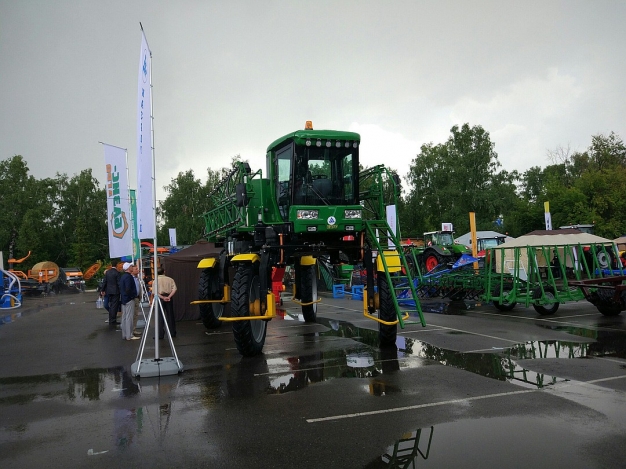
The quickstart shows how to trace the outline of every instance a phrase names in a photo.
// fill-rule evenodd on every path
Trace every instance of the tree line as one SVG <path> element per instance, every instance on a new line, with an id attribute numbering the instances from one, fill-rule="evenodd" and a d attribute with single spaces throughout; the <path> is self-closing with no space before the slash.
<path id="1" fill-rule="evenodd" d="M 419 238 L 423 232 L 439 229 L 442 222 L 453 222 L 459 235 L 470 230 L 468 212 L 475 212 L 478 230 L 495 230 L 516 237 L 544 227 L 544 202 L 549 201 L 553 226 L 581 223 L 594 223 L 597 235 L 612 239 L 626 233 L 626 145 L 616 133 L 592 136 L 591 145 L 584 152 L 572 152 L 566 147 L 547 152 L 551 164 L 544 167 L 533 167 L 521 173 L 502 169 L 488 132 L 480 126 L 452 126 L 447 142 L 423 144 L 405 176 L 406 187 L 399 202 L 398 213 L 403 237 Z M 52 178 L 36 179 L 31 175 L 25 158 L 17 155 L 0 162 L 0 247 L 6 259 L 23 257 L 31 250 L 31 257 L 19 269 L 24 270 L 41 261 L 53 261 L 62 267 L 69 266 L 88 267 L 96 261 L 108 259 L 106 192 L 89 168 L 73 176 L 58 173 Z M 169 245 L 168 228 L 176 228 L 178 245 L 190 245 L 203 238 L 205 224 L 202 214 L 213 208 L 209 195 L 230 168 L 208 169 L 203 178 L 197 177 L 193 170 L 182 171 L 165 186 L 166 198 L 158 203 L 158 245 Z"/>
<path id="2" fill-rule="evenodd" d="M 573 152 L 568 148 L 558 148 L 547 155 L 551 163 L 544 168 L 535 166 L 521 173 L 516 170 L 508 171 L 502 168 L 489 135 L 482 127 L 465 125 L 452 127 L 451 134 L 446 142 L 438 144 L 429 143 L 422 146 L 418 155 L 413 159 L 406 177 L 409 183 L 407 192 L 402 199 L 399 209 L 401 226 L 403 236 L 419 237 L 421 233 L 439 229 L 442 222 L 453 222 L 457 233 L 462 234 L 469 231 L 469 212 L 476 212 L 477 230 L 494 230 L 517 237 L 537 229 L 545 229 L 544 202 L 549 202 L 553 227 L 575 224 L 595 224 L 595 234 L 610 239 L 626 234 L 626 148 L 621 138 L 614 133 L 592 136 L 591 144 L 584 152 Z"/>

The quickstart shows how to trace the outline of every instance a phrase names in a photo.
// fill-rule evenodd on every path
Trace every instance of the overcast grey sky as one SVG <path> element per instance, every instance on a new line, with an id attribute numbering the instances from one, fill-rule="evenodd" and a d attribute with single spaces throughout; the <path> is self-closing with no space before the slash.
<path id="1" fill-rule="evenodd" d="M 263 167 L 267 144 L 312 120 L 316 128 L 357 131 L 362 137 L 361 156 L 365 166 L 384 163 L 404 174 L 423 143 L 444 143 L 453 124 L 481 125 L 489 132 L 503 168 L 521 170 L 550 164 L 546 152 L 564 146 L 580 152 L 589 146 L 592 134 L 615 132 L 626 139 L 626 1 L 395 1 L 389 0 L 231 1 L 68 1 L 0 0 L 0 161 L 21 153 L 35 178 L 52 177 L 57 172 L 73 175 L 88 167 L 102 183 L 105 176 L 101 141 L 128 149 L 131 183 L 135 187 L 137 77 L 142 23 L 152 52 L 155 149 L 158 191 L 181 171 L 192 169 L 204 182 L 207 167 L 219 169 L 239 154 L 255 168 Z"/>

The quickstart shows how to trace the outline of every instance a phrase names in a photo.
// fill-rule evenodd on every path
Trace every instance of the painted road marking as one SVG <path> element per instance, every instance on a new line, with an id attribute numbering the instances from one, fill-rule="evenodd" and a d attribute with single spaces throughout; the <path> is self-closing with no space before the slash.
<path id="1" fill-rule="evenodd" d="M 516 395 L 537 392 L 537 390 L 521 390 L 519 391 L 515 391 L 478 396 L 468 398 L 456 399 L 438 402 L 408 406 L 372 411 L 362 412 L 310 419 L 306 419 L 306 423 L 314 423 L 360 417 L 406 411 L 447 405 L 470 402 L 478 400 Z"/>
<path id="2" fill-rule="evenodd" d="M 504 341 L 517 344 L 518 343 L 525 343 L 518 340 L 507 339 L 490 335 L 477 333 L 475 332 L 459 329 L 442 326 L 437 326 L 444 330 L 455 331 L 465 333 L 472 335 L 484 337 L 492 339 Z M 405 335 L 406 333 L 419 332 L 420 331 L 403 331 L 401 335 Z"/>
<path id="3" fill-rule="evenodd" d="M 563 388 L 578 385 L 592 385 L 596 383 L 609 381 L 626 378 L 626 375 L 615 376 L 587 381 L 570 381 L 544 388 L 532 389 L 490 394 L 479 396 L 422 404 L 371 411 L 337 415 L 325 417 L 306 419 L 306 423 L 315 423 L 376 415 L 414 410 L 433 407 L 463 403 L 486 399 L 518 395 L 537 392 L 544 390 L 549 391 L 558 391 Z"/>

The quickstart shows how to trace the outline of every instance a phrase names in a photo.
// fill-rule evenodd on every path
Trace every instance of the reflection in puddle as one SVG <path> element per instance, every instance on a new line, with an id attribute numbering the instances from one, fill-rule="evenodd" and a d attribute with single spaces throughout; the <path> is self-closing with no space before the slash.
<path id="1" fill-rule="evenodd" d="M 579 468 L 598 467 L 598 462 L 580 442 L 580 432 L 585 430 L 575 426 L 564 426 L 551 417 L 537 416 L 514 416 L 463 420 L 426 427 L 404 433 L 387 447 L 384 453 L 363 467 L 370 469 L 381 468 L 448 468 L 525 467 L 558 467 Z M 550 438 L 549 435 L 558 435 L 558 438 Z M 436 427 L 438 437 L 433 436 Z"/>
<path id="2" fill-rule="evenodd" d="M 535 341 L 517 345 L 509 349 L 505 349 L 498 353 L 464 353 L 441 348 L 419 341 L 407 338 L 404 352 L 420 358 L 435 360 L 444 365 L 451 366 L 478 374 L 487 377 L 520 385 L 540 388 L 567 380 L 530 371 L 517 365 L 514 359 L 539 358 L 576 358 L 586 356 L 586 344 L 552 341 Z"/>
<path id="3" fill-rule="evenodd" d="M 18 377 L 0 378 L 0 385 L 2 389 L 2 397 L 0 397 L 0 405 L 20 404 L 53 399 L 61 399 L 79 403 L 83 401 L 91 401 L 100 400 L 106 389 L 114 392 L 116 396 L 125 397 L 132 397 L 140 392 L 139 386 L 126 368 L 120 366 L 113 368 L 90 369 L 76 370 L 61 374 L 54 374 Z"/>
<path id="4" fill-rule="evenodd" d="M 328 326 L 328 331 L 300 334 L 305 352 L 294 356 L 266 355 L 240 361 L 222 371 L 223 375 L 202 383 L 207 389 L 206 403 L 215 403 L 225 398 L 247 398 L 265 394 L 281 394 L 299 390 L 316 383 L 333 379 L 352 378 L 369 380 L 362 388 L 372 396 L 383 396 L 402 391 L 390 377 L 396 372 L 430 365 L 434 362 L 468 371 L 490 378 L 532 388 L 541 388 L 568 381 L 558 377 L 533 371 L 518 365 L 517 360 L 547 358 L 571 359 L 584 358 L 591 355 L 591 344 L 559 341 L 533 341 L 487 352 L 476 352 L 464 353 L 440 348 L 421 341 L 399 335 L 396 343 L 397 347 L 378 348 L 378 330 L 360 328 L 350 323 L 326 319 L 318 319 L 318 323 Z M 330 339 L 350 339 L 354 342 Z"/>
<path id="5" fill-rule="evenodd" d="M 0 310 L 0 325 L 4 324 L 8 324 L 14 321 L 22 316 L 22 314 L 20 311 L 16 311 L 10 312 L 12 310 L 6 309 L 7 310 L 1 309 Z"/>
<path id="6" fill-rule="evenodd" d="M 245 389 L 262 389 L 269 394 L 281 394 L 301 389 L 314 383 L 341 378 L 365 378 L 371 381 L 363 388 L 373 396 L 382 396 L 401 391 L 397 386 L 389 383 L 385 376 L 406 369 L 427 366 L 431 360 L 447 366 L 451 366 L 491 378 L 533 388 L 542 388 L 568 380 L 535 372 L 518 365 L 516 360 L 542 358 L 583 358 L 588 356 L 589 344 L 558 341 L 534 341 L 491 352 L 479 353 L 464 353 L 440 348 L 415 339 L 398 336 L 397 347 L 378 348 L 378 331 L 356 327 L 352 324 L 333 320 L 321 321 L 329 325 L 329 331 L 301 334 L 306 347 L 320 349 L 315 352 L 298 356 L 258 358 L 254 378 L 238 376 L 238 382 L 250 382 L 254 379 L 265 379 L 265 384 L 260 387 L 258 381 L 254 388 L 249 386 Z M 347 338 L 355 341 L 354 347 L 324 348 L 328 343 L 327 339 L 335 337 Z M 236 366 L 239 374 L 246 371 L 243 362 Z"/>
<path id="7" fill-rule="evenodd" d="M 626 340 L 624 340 L 624 333 L 621 331 L 615 331 L 603 329 L 611 325 L 603 321 L 594 328 L 585 328 L 569 326 L 554 326 L 542 324 L 538 324 L 538 326 L 554 330 L 563 331 L 579 337 L 594 339 L 595 342 L 588 344 L 588 352 L 589 356 L 606 356 L 626 359 Z M 616 324 L 621 326 L 621 323 Z"/>
<path id="8" fill-rule="evenodd" d="M 419 458 L 426 460 L 429 456 L 434 431 L 434 427 L 424 429 L 418 429 L 414 431 L 406 433 L 398 440 L 393 445 L 388 447 L 386 451 L 381 457 L 381 461 L 384 465 L 384 467 L 399 468 L 415 467 L 415 463 Z"/>

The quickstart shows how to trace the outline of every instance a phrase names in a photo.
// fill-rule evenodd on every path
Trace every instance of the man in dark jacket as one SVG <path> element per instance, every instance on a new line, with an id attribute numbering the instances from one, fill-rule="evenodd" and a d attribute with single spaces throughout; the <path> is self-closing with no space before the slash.
<path id="1" fill-rule="evenodd" d="M 112 266 L 105 272 L 104 279 L 102 286 L 102 292 L 103 296 L 106 295 L 107 299 L 109 316 L 108 323 L 112 326 L 120 323 L 117 320 L 117 313 L 119 309 L 120 301 L 119 273 L 115 266 L 115 262 L 112 261 Z"/>
<path id="2" fill-rule="evenodd" d="M 127 262 L 123 264 L 124 272 L 120 279 L 120 289 L 122 313 L 121 329 L 122 331 L 122 339 L 129 340 L 139 339 L 140 338 L 133 335 L 133 323 L 135 302 L 134 301 L 137 296 L 137 291 L 134 279 L 132 275 L 133 270 L 133 264 Z"/>

